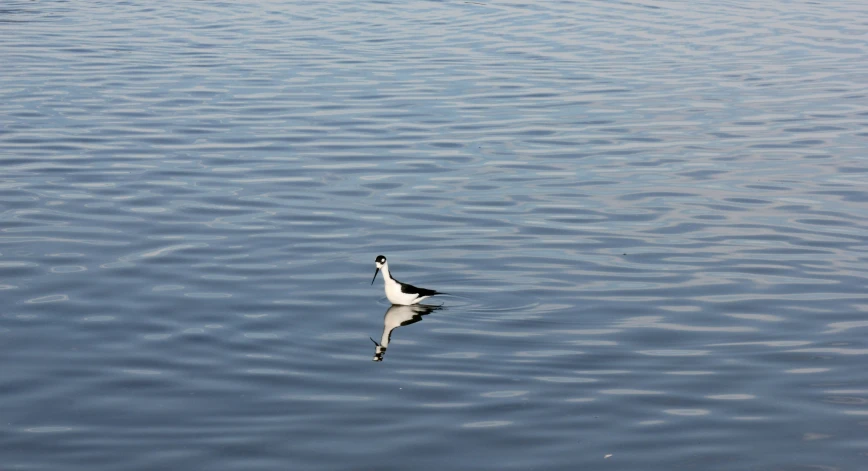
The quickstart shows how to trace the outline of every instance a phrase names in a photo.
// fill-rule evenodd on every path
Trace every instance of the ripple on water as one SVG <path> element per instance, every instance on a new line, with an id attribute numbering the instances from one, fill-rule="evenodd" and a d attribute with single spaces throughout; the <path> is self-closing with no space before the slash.
<path id="1" fill-rule="evenodd" d="M 83 271 L 87 271 L 87 268 L 85 266 L 65 265 L 67 266 L 57 266 L 51 267 L 51 272 L 60 274 L 81 272 Z"/>
<path id="2" fill-rule="evenodd" d="M 69 296 L 65 294 L 58 294 L 54 295 L 51 295 L 39 297 L 27 300 L 26 303 L 31 304 L 35 304 L 54 303 L 67 301 L 69 300 Z"/>
<path id="3" fill-rule="evenodd" d="M 679 416 L 702 416 L 710 414 L 710 411 L 706 409 L 667 409 L 662 412 L 667 414 Z"/>
<path id="4" fill-rule="evenodd" d="M 470 422 L 462 424 L 462 428 L 492 428 L 503 427 L 508 426 L 514 423 L 511 421 L 480 421 L 478 422 Z"/>
<path id="5" fill-rule="evenodd" d="M 32 427 L 23 429 L 24 432 L 31 433 L 37 433 L 41 434 L 46 433 L 61 433 L 73 431 L 73 427 L 57 426 L 40 426 L 38 427 Z"/>
<path id="6" fill-rule="evenodd" d="M 519 397 L 527 395 L 530 391 L 520 391 L 518 390 L 514 391 L 510 391 L 494 391 L 480 394 L 482 397 L 493 398 L 506 398 Z"/>

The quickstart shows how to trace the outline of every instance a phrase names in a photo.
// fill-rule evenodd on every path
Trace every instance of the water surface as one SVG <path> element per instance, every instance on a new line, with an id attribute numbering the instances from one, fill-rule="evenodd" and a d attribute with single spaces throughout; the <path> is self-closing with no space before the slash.
<path id="1" fill-rule="evenodd" d="M 853 470 L 868 468 L 868 186 L 868 61 L 863 2 L 346 2 L 57 2 L 7 0 L 0 11 L 0 445 L 3 469 L 126 470 L 552 469 Z M 387 254 L 395 277 L 448 293 L 443 306 L 402 327 L 413 313 L 390 313 L 380 281 L 371 287 L 374 257 Z M 374 344 L 394 324 L 386 355 L 373 363 Z"/>

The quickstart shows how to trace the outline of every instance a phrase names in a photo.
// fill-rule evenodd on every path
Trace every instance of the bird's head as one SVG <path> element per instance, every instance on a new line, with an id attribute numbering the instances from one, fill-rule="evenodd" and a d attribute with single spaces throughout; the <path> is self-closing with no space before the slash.
<path id="1" fill-rule="evenodd" d="M 387 348 L 382 346 L 381 344 L 377 342 L 372 338 L 371 339 L 375 346 L 375 352 L 372 360 L 378 362 L 382 361 Z"/>
<path id="2" fill-rule="evenodd" d="M 374 276 L 371 284 L 373 284 L 376 279 L 377 275 L 382 267 L 385 265 L 386 261 L 386 257 L 382 255 L 378 255 L 375 260 L 375 267 L 376 267 Z"/>

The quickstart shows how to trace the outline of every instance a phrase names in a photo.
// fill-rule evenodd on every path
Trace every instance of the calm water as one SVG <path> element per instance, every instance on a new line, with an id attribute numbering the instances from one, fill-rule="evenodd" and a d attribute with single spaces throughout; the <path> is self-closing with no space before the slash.
<path id="1" fill-rule="evenodd" d="M 799 2 L 291 2 L 5 1 L 0 9 L 0 468 L 6 470 L 510 470 L 547 469 L 668 470 L 868 470 L 868 7 L 863 1 Z M 386 254 L 397 279 L 451 293 L 440 310 L 388 309 L 381 280 L 370 286 L 377 254 Z M 374 339 L 411 320 L 393 331 L 382 362 L 373 362 Z"/>

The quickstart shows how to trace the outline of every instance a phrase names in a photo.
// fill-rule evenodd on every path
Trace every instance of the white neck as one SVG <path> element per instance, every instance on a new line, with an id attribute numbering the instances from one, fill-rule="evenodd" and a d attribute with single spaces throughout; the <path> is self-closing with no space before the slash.
<path id="1" fill-rule="evenodd" d="M 381 269 L 384 279 L 386 283 L 391 283 L 393 279 L 392 278 L 389 271 L 388 262 L 386 262 L 382 265 Z"/>
<path id="2" fill-rule="evenodd" d="M 387 326 L 385 326 L 383 332 L 381 336 L 380 346 L 384 348 L 384 349 L 387 348 L 390 342 L 390 337 L 391 331 L 395 329 L 394 328 L 390 328 Z"/>

